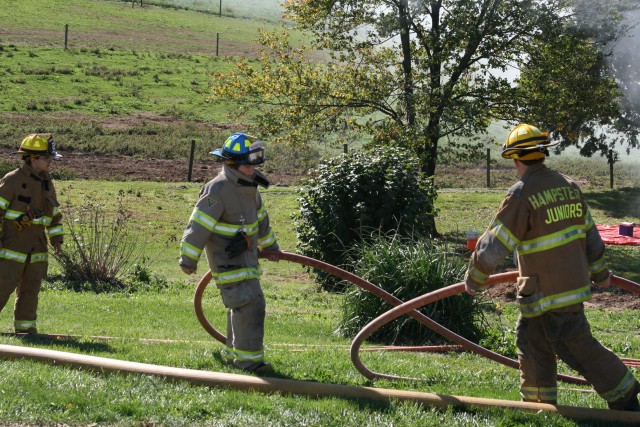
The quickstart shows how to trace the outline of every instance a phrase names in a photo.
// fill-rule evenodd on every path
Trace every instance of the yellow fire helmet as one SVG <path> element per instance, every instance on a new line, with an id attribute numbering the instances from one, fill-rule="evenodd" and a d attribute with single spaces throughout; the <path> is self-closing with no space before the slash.
<path id="1" fill-rule="evenodd" d="M 537 127 L 527 124 L 519 124 L 510 131 L 506 141 L 503 145 L 502 158 L 521 160 L 536 160 L 541 159 L 549 155 L 547 148 L 555 145 L 559 142 L 550 142 L 548 133 L 540 131 Z"/>
<path id="2" fill-rule="evenodd" d="M 46 133 L 34 133 L 26 136 L 22 141 L 18 150 L 18 153 L 23 154 L 46 156 L 56 160 L 60 159 L 62 157 L 56 150 L 52 134 Z"/>

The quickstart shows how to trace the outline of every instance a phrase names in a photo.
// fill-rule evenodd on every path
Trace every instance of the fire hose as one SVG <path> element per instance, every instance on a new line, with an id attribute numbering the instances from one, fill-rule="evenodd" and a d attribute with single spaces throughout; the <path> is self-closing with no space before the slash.
<path id="1" fill-rule="evenodd" d="M 468 350 L 507 366 L 518 369 L 518 361 L 492 351 L 464 338 L 416 310 L 421 307 L 444 298 L 464 292 L 464 283 L 458 283 L 421 296 L 406 302 L 401 300 L 370 282 L 348 271 L 316 259 L 288 252 L 260 252 L 260 258 L 266 258 L 275 261 L 286 260 L 319 270 L 350 282 L 386 301 L 394 307 L 365 326 L 355 337 L 351 346 L 351 360 L 358 371 L 369 379 L 380 378 L 388 379 L 419 380 L 415 378 L 403 377 L 375 372 L 367 368 L 360 359 L 360 348 L 364 340 L 380 328 L 401 315 L 407 314 L 443 337 L 456 344 L 452 349 L 461 349 Z M 211 272 L 207 272 L 202 278 L 197 286 L 194 298 L 194 307 L 198 320 L 207 332 L 218 341 L 226 345 L 226 337 L 212 326 L 205 316 L 202 306 L 202 296 L 211 279 Z M 486 283 L 487 287 L 501 283 L 513 283 L 518 276 L 518 272 L 509 272 L 492 275 Z M 640 295 L 640 284 L 612 275 L 611 284 Z M 583 385 L 589 384 L 582 378 L 558 373 L 558 379 L 564 382 Z M 622 359 L 627 366 L 640 366 L 640 361 L 632 359 Z M 408 351 L 429 351 L 432 346 L 424 347 L 410 347 Z"/>
<path id="2" fill-rule="evenodd" d="M 17 359 L 26 358 L 61 365 L 74 366 L 102 373 L 115 372 L 157 375 L 167 380 L 180 380 L 202 385 L 226 387 L 242 390 L 318 396 L 335 396 L 387 401 L 391 400 L 410 401 L 429 406 L 444 407 L 452 405 L 464 407 L 508 408 L 532 411 L 555 411 L 566 417 L 579 420 L 611 422 L 640 425 L 640 414 L 618 411 L 514 401 L 374 388 L 268 378 L 258 378 L 250 376 L 200 371 L 145 364 L 41 349 L 0 345 L 0 357 L 7 359 Z M 416 310 L 421 306 L 464 291 L 464 285 L 460 283 L 420 296 L 405 303 L 375 285 L 351 273 L 318 260 L 286 252 L 273 252 L 260 257 L 275 260 L 286 260 L 315 268 L 349 281 L 375 294 L 395 307 L 372 321 L 361 330 L 351 345 L 352 359 L 359 371 L 370 378 L 401 378 L 371 372 L 359 361 L 358 354 L 361 343 L 378 328 L 403 314 L 407 314 L 460 345 L 449 347 L 468 349 L 510 366 L 517 362 L 488 350 L 459 336 Z M 194 303 L 198 319 L 210 335 L 224 344 L 226 338 L 211 326 L 202 312 L 202 295 L 212 276 L 209 271 L 201 280 L 197 288 Z M 614 276 L 611 281 L 615 286 L 636 293 L 640 293 L 640 284 Z M 503 273 L 491 277 L 488 283 L 492 285 L 513 280 L 517 273 Z M 404 347 L 409 351 L 443 350 L 447 346 L 426 346 L 422 347 Z M 640 366 L 640 361 L 633 359 L 622 359 L 628 366 Z M 558 376 L 564 381 L 583 383 L 581 378 Z M 400 347 L 382 347 L 396 352 Z"/>

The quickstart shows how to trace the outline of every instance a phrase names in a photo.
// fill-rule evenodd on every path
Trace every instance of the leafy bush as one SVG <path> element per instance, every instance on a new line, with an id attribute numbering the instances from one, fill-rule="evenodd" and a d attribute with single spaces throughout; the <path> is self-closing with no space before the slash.
<path id="1" fill-rule="evenodd" d="M 114 218 L 110 218 L 101 205 L 88 205 L 77 210 L 68 209 L 64 214 L 66 237 L 60 254 L 54 255 L 61 267 L 64 286 L 77 291 L 107 292 L 122 290 L 131 291 L 166 287 L 166 280 L 151 273 L 148 268 L 149 258 L 144 255 L 144 248 L 139 246 L 137 238 L 129 232 L 128 225 L 131 214 L 124 209 L 121 202 Z"/>
<path id="2" fill-rule="evenodd" d="M 386 150 L 378 152 L 359 152 L 343 155 L 321 162 L 315 172 L 315 177 L 306 180 L 301 192 L 299 213 L 292 215 L 298 240 L 298 250 L 303 254 L 349 270 L 351 262 L 349 255 L 351 248 L 371 235 L 385 234 L 391 231 L 401 236 L 427 236 L 432 232 L 429 220 L 435 216 L 434 202 L 436 194 L 431 182 L 423 177 L 417 166 L 419 162 L 405 150 Z M 317 279 L 321 287 L 327 290 L 343 290 L 342 286 L 332 277 L 319 271 Z"/>
<path id="3" fill-rule="evenodd" d="M 407 301 L 422 295 L 461 281 L 466 269 L 466 262 L 454 253 L 448 252 L 446 248 L 426 240 L 416 241 L 396 236 L 392 238 L 378 238 L 375 242 L 363 244 L 358 247 L 359 258 L 355 265 L 355 273 L 380 287 L 403 301 Z M 481 335 L 480 326 L 485 324 L 482 306 L 478 300 L 464 293 L 437 301 L 418 310 L 425 315 L 456 333 L 476 342 Z M 338 330 L 341 335 L 352 338 L 369 322 L 390 309 L 391 305 L 369 292 L 357 287 L 345 294 L 342 310 L 342 316 Z M 409 316 L 405 315 L 377 330 L 369 339 L 373 342 L 402 345 L 416 345 L 437 344 L 447 341 L 439 335 Z"/>

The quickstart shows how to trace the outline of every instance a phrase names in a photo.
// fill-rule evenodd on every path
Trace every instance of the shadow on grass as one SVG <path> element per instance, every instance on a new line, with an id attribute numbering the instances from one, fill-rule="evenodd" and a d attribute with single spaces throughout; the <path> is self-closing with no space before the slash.
<path id="1" fill-rule="evenodd" d="M 40 345 L 52 345 L 61 346 L 69 348 L 73 348 L 87 352 L 99 351 L 106 352 L 113 352 L 113 348 L 105 343 L 80 341 L 79 337 L 60 335 L 38 334 L 25 334 L 3 333 L 0 335 L 18 338 L 26 343 Z"/>
<path id="2" fill-rule="evenodd" d="M 613 190 L 585 193 L 586 201 L 592 209 L 598 209 L 603 211 L 608 216 L 615 218 L 636 217 L 640 217 L 640 188 L 632 187 L 627 187 Z"/>

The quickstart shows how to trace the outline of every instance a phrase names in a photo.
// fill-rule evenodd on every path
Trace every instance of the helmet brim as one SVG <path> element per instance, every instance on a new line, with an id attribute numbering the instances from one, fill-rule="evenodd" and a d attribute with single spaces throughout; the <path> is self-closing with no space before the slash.
<path id="1" fill-rule="evenodd" d="M 62 159 L 63 156 L 57 152 L 50 153 L 48 152 L 29 150 L 20 150 L 15 152 L 14 153 L 14 154 L 21 155 L 27 155 L 38 156 L 49 157 L 53 160 L 58 160 Z"/>
<path id="2" fill-rule="evenodd" d="M 228 157 L 223 154 L 222 149 L 217 149 L 212 151 L 211 151 L 208 153 L 222 159 L 228 159 Z"/>
<path id="3" fill-rule="evenodd" d="M 518 160 L 525 156 L 535 153 L 545 153 L 541 158 L 545 158 L 548 154 L 548 148 L 557 145 L 559 141 L 552 142 L 548 142 L 524 147 L 505 147 L 505 144 L 503 144 L 503 150 L 501 154 L 503 158 L 510 159 L 514 159 Z"/>

